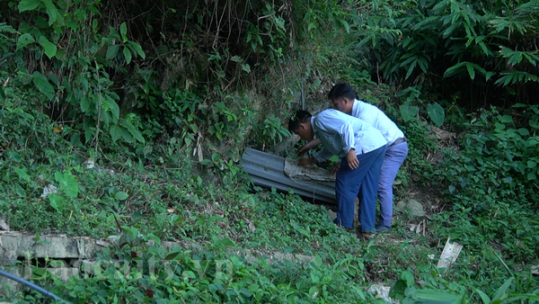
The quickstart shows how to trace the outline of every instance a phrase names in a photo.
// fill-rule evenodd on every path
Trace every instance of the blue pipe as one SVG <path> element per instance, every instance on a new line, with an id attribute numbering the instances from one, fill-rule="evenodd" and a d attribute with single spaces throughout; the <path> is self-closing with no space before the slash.
<path id="1" fill-rule="evenodd" d="M 1 270 L 0 271 L 0 275 L 1 275 L 15 281 L 33 289 L 43 294 L 44 295 L 54 299 L 55 300 L 65 302 L 65 303 L 69 303 L 61 298 L 46 290 L 32 283 L 12 274 L 8 272 Z"/>

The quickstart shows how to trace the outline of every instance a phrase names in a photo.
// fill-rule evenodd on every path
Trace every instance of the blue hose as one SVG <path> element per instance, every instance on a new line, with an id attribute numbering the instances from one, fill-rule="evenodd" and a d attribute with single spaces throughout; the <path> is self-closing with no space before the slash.
<path id="1" fill-rule="evenodd" d="M 46 290 L 32 283 L 12 274 L 2 270 L 0 270 L 0 275 L 8 278 L 22 284 L 35 290 L 43 294 L 44 295 L 54 299 L 55 300 L 65 302 L 65 303 L 69 303 L 61 298 Z"/>

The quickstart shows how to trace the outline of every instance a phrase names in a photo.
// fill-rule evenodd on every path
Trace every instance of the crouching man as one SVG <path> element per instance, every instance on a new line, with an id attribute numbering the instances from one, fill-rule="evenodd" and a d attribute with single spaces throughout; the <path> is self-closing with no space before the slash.
<path id="1" fill-rule="evenodd" d="M 338 206 L 337 216 L 335 223 L 349 230 L 353 228 L 355 197 L 359 198 L 360 204 L 358 215 L 361 226 L 361 237 L 370 238 L 375 229 L 376 200 L 381 167 L 383 162 L 387 143 L 380 131 L 359 119 L 333 109 L 327 109 L 315 116 L 306 111 L 298 110 L 295 115 L 289 122 L 289 130 L 297 134 L 304 140 L 312 141 L 315 137 L 319 139 L 323 146 L 323 150 L 319 152 L 312 157 L 300 159 L 298 164 L 302 166 L 324 161 L 335 155 L 339 155 L 341 165 L 336 177 L 335 189 Z"/>
<path id="2" fill-rule="evenodd" d="M 404 133 L 396 125 L 387 115 L 375 106 L 357 99 L 354 90 L 347 84 L 342 83 L 334 86 L 328 95 L 328 97 L 332 102 L 335 109 L 360 119 L 380 131 L 388 143 L 388 147 L 386 151 L 378 187 L 378 195 L 380 199 L 380 217 L 376 229 L 377 232 L 389 232 L 392 225 L 393 203 L 393 191 L 392 187 L 398 171 L 408 155 L 408 147 Z M 316 146 L 320 144 L 320 140 L 313 140 L 299 149 L 299 154 L 301 155 Z M 338 163 L 331 171 L 337 171 L 339 168 Z"/>

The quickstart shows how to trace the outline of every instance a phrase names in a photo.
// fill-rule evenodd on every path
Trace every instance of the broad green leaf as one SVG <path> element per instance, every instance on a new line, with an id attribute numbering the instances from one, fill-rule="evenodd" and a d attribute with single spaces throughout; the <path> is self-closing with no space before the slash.
<path id="1" fill-rule="evenodd" d="M 109 96 L 104 97 L 106 98 L 102 98 L 102 108 L 107 112 L 108 112 L 112 113 L 115 121 L 117 121 L 119 118 L 119 112 L 120 110 L 118 105 L 115 100 L 114 100 Z"/>
<path id="2" fill-rule="evenodd" d="M 35 71 L 32 76 L 33 76 L 33 81 L 39 91 L 45 95 L 49 100 L 53 99 L 55 95 L 55 91 L 53 86 L 49 83 L 48 79 L 42 74 L 39 72 Z"/>
<path id="3" fill-rule="evenodd" d="M 315 256 L 315 265 L 319 267 L 321 267 L 323 264 L 321 257 L 317 254 Z"/>
<path id="4" fill-rule="evenodd" d="M 29 11 L 30 10 L 34 10 L 38 7 L 41 2 L 41 0 L 21 0 L 18 6 L 19 12 Z"/>
<path id="5" fill-rule="evenodd" d="M 158 245 L 162 244 L 161 243 L 161 239 L 157 236 L 151 233 L 147 234 L 146 237 L 147 239 L 152 240 Z"/>
<path id="6" fill-rule="evenodd" d="M 51 59 L 56 55 L 57 51 L 57 46 L 53 43 L 48 40 L 45 36 L 41 36 L 38 41 L 41 46 L 43 46 L 44 50 L 44 53 Z"/>
<path id="7" fill-rule="evenodd" d="M 35 40 L 33 36 L 29 33 L 25 33 L 18 38 L 17 45 L 17 50 L 21 49 L 30 44 L 35 42 Z"/>
<path id="8" fill-rule="evenodd" d="M 432 121 L 439 127 L 442 125 L 445 119 L 445 114 L 444 109 L 437 103 L 433 103 L 435 104 L 428 104 L 427 107 L 428 114 Z"/>
<path id="9" fill-rule="evenodd" d="M 57 212 L 61 214 L 63 210 L 63 201 L 62 197 L 55 194 L 51 194 L 47 196 L 49 199 L 51 207 L 53 207 Z"/>
<path id="10" fill-rule="evenodd" d="M 129 196 L 126 192 L 122 191 L 118 191 L 117 193 L 116 191 L 115 197 L 117 200 L 122 201 L 128 198 Z"/>
<path id="11" fill-rule="evenodd" d="M 403 271 L 399 276 L 399 278 L 405 282 L 408 287 L 412 287 L 414 285 L 415 281 L 413 274 L 407 271 Z"/>
<path id="12" fill-rule="evenodd" d="M 236 56 L 231 57 L 231 60 L 235 62 L 239 63 L 243 62 L 243 59 L 239 56 L 236 55 Z"/>
<path id="13" fill-rule="evenodd" d="M 123 127 L 121 129 L 122 135 L 121 133 L 123 140 L 129 143 L 133 143 L 133 137 L 129 131 Z"/>
<path id="14" fill-rule="evenodd" d="M 122 36 L 122 38 L 124 43 L 128 41 L 126 34 L 127 36 L 127 26 L 125 22 L 123 22 L 120 27 L 120 32 Z"/>
<path id="15" fill-rule="evenodd" d="M 108 37 L 110 39 L 122 40 L 122 39 L 116 29 L 110 26 L 109 27 L 110 33 Z M 96 20 L 95 18 L 94 20 Z"/>
<path id="16" fill-rule="evenodd" d="M 14 171 L 16 172 L 20 179 L 27 181 L 30 181 L 30 177 L 27 173 L 25 168 L 22 169 L 17 167 L 13 167 Z"/>
<path id="17" fill-rule="evenodd" d="M 226 238 L 226 237 L 222 239 L 220 243 L 223 245 L 227 246 L 228 247 L 237 247 L 237 244 L 229 238 Z"/>
<path id="18" fill-rule="evenodd" d="M 503 116 L 498 116 L 499 121 L 503 123 L 513 123 L 513 117 L 509 115 L 501 115 Z"/>
<path id="19" fill-rule="evenodd" d="M 405 281 L 401 280 L 398 280 L 391 288 L 389 294 L 390 297 L 396 299 L 401 299 L 404 297 L 406 288 L 407 285 Z"/>
<path id="20" fill-rule="evenodd" d="M 522 128 L 521 128 L 517 130 L 518 133 L 523 136 L 528 136 L 530 134 L 528 129 Z"/>
<path id="21" fill-rule="evenodd" d="M 418 107 L 414 106 L 405 105 L 401 105 L 399 109 L 400 109 L 401 117 L 402 117 L 404 121 L 409 121 L 415 118 L 418 112 Z"/>
<path id="22" fill-rule="evenodd" d="M 121 124 L 136 140 L 142 143 L 146 142 L 145 141 L 143 137 L 141 132 L 130 122 L 126 120 L 122 120 Z"/>
<path id="23" fill-rule="evenodd" d="M 92 105 L 92 103 L 88 97 L 86 96 L 85 96 L 80 99 L 81 112 L 88 112 Z"/>
<path id="24" fill-rule="evenodd" d="M 120 45 L 115 44 L 111 44 L 107 49 L 106 55 L 106 59 L 110 60 L 116 57 L 119 51 L 120 47 Z"/>
<path id="25" fill-rule="evenodd" d="M 55 5 L 52 2 L 52 0 L 42 0 L 45 5 L 47 14 L 48 14 L 49 18 L 49 25 L 51 25 L 55 22 L 57 21 L 61 24 L 63 24 L 63 20 L 62 16 L 59 12 Z"/>
<path id="26" fill-rule="evenodd" d="M 121 137 L 122 133 L 122 128 L 118 125 L 111 125 L 109 130 L 112 138 L 113 142 L 115 142 Z"/>
<path id="27" fill-rule="evenodd" d="M 124 47 L 123 52 L 127 65 L 128 64 L 130 63 L 132 58 L 132 54 L 130 50 L 126 47 Z"/>
<path id="28" fill-rule="evenodd" d="M 537 165 L 537 163 L 535 161 L 529 160 L 527 163 L 528 168 L 532 169 L 536 167 Z"/>
<path id="29" fill-rule="evenodd" d="M 532 180 L 536 180 L 537 178 L 536 174 L 532 172 L 527 175 L 527 179 L 530 181 Z"/>
<path id="30" fill-rule="evenodd" d="M 242 68 L 245 72 L 250 73 L 251 71 L 250 65 L 246 63 L 244 64 L 242 64 Z"/>
<path id="31" fill-rule="evenodd" d="M 56 172 L 55 175 L 55 179 L 59 184 L 59 189 L 64 192 L 67 196 L 73 199 L 77 197 L 78 195 L 79 189 L 78 184 L 75 178 L 71 173 L 67 172 L 66 173 Z"/>
<path id="32" fill-rule="evenodd" d="M 142 48 L 140 44 L 136 42 L 130 41 L 128 41 L 128 44 L 132 46 L 140 57 L 143 59 L 145 59 L 145 53 Z"/>
<path id="33" fill-rule="evenodd" d="M 25 197 L 27 196 L 26 191 L 22 188 L 20 184 L 16 184 L 16 190 L 17 194 L 21 197 Z"/>

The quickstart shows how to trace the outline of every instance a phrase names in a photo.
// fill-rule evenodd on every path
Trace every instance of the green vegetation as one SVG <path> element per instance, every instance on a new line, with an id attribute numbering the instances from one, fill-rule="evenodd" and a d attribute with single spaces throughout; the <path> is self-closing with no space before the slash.
<path id="1" fill-rule="evenodd" d="M 539 8 L 538 1 L 302 1 L 230 1 L 146 1 L 17 0 L 0 2 L 0 216 L 6 218 L 12 230 L 41 234 L 62 233 L 120 240 L 100 254 L 100 261 L 121 260 L 132 266 L 126 274 L 116 265 L 105 266 L 102 274 L 64 282 L 35 266 L 35 275 L 46 278 L 36 282 L 72 302 L 120 303 L 135 302 L 162 303 L 212 302 L 271 303 L 333 303 L 384 302 L 367 290 L 374 282 L 392 286 L 390 295 L 404 303 L 536 303 L 539 299 L 539 280 L 530 270 L 539 263 L 538 185 L 539 111 L 534 98 L 538 90 L 537 47 Z M 381 235 L 371 242 L 361 242 L 329 221 L 325 208 L 307 203 L 292 193 L 285 194 L 252 186 L 239 163 L 245 145 L 267 150 L 290 135 L 283 126 L 292 110 L 304 103 L 310 111 L 329 106 L 325 98 L 333 81 L 347 81 L 355 87 L 360 98 L 379 106 L 404 129 L 411 152 L 398 178 L 395 201 L 406 198 L 411 191 L 432 193 L 437 201 L 426 219 L 426 234 L 410 233 L 408 224 L 421 221 L 407 213 L 400 214 L 391 235 Z M 465 247 L 450 269 L 437 269 L 436 263 L 448 237 Z M 279 252 L 309 256 L 312 262 L 279 261 L 272 263 L 261 257 Z M 16 303 L 45 302 L 44 296 L 29 291 L 10 300 Z M 196 249 L 162 249 L 161 242 L 176 241 L 198 245 Z M 456 135 L 445 141 L 432 139 L 432 125 Z M 246 250 L 256 253 L 256 262 L 236 253 Z"/>

